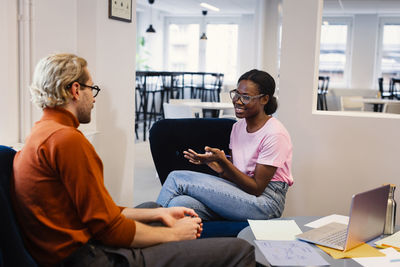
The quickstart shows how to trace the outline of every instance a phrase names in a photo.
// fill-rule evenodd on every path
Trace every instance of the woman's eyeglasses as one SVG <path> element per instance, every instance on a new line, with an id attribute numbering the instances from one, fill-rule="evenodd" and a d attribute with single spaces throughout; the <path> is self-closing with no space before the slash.
<path id="1" fill-rule="evenodd" d="M 231 98 L 233 102 L 235 102 L 239 99 L 245 105 L 249 104 L 252 100 L 263 96 L 266 94 L 261 94 L 254 96 L 239 94 L 237 90 L 238 89 L 234 89 L 229 92 Z"/>
<path id="2" fill-rule="evenodd" d="M 77 82 L 83 87 L 87 87 L 91 89 L 92 91 L 93 97 L 96 97 L 101 89 L 96 85 L 92 86 L 87 85 Z"/>

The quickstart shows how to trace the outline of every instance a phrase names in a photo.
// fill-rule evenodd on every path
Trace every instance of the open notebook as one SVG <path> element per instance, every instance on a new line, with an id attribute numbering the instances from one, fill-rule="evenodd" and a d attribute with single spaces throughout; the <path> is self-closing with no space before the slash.
<path id="1" fill-rule="evenodd" d="M 331 223 L 311 230 L 295 236 L 301 240 L 341 250 L 345 251 L 349 250 L 382 234 L 383 232 L 385 221 L 387 203 L 390 185 L 386 185 L 368 191 L 353 195 L 351 203 L 349 221 L 348 225 L 337 223 Z"/>

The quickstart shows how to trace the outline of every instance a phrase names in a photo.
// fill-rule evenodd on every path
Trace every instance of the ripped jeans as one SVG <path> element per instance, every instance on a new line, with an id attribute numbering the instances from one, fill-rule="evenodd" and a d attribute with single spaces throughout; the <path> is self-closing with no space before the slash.
<path id="1" fill-rule="evenodd" d="M 182 170 L 170 172 L 158 196 L 157 203 L 165 207 L 171 207 L 182 206 L 194 209 L 203 220 L 227 220 L 244 221 L 248 219 L 266 219 L 277 218 L 281 216 L 285 205 L 285 198 L 288 187 L 287 183 L 279 181 L 271 181 L 262 194 L 258 197 L 247 193 L 229 181 L 212 175 L 197 172 Z"/>

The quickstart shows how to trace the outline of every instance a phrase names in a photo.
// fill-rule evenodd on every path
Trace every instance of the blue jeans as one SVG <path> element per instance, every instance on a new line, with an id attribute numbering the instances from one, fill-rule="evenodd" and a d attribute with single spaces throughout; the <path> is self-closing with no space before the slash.
<path id="1" fill-rule="evenodd" d="M 231 220 L 244 221 L 248 219 L 268 219 L 280 217 L 283 211 L 285 202 L 285 198 L 288 187 L 287 183 L 275 181 L 269 183 L 264 192 L 258 197 L 245 192 L 229 181 L 212 175 L 197 172 L 180 170 L 171 172 L 168 176 L 157 199 L 157 203 L 165 207 L 169 207 L 182 206 L 194 209 L 203 220 Z"/>

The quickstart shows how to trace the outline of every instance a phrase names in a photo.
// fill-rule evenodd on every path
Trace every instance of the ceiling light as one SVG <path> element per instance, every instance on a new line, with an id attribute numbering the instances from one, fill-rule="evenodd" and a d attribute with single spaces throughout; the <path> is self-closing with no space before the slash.
<path id="1" fill-rule="evenodd" d="M 210 10 L 218 12 L 220 11 L 220 9 L 207 3 L 203 2 L 199 5 Z"/>

